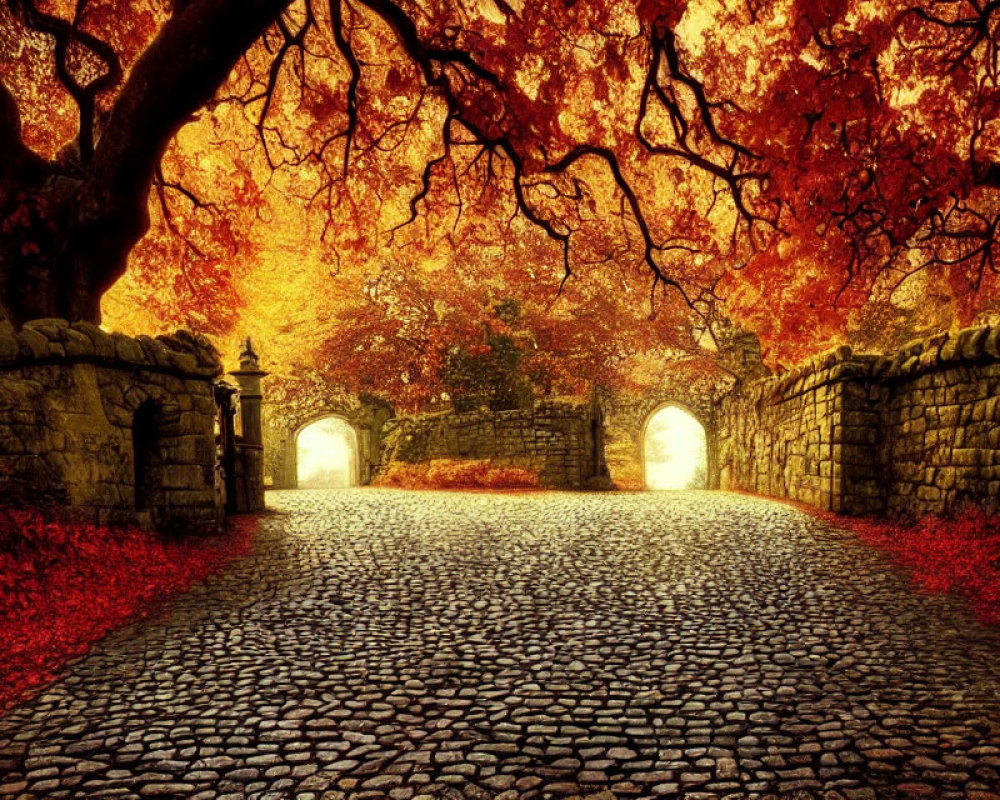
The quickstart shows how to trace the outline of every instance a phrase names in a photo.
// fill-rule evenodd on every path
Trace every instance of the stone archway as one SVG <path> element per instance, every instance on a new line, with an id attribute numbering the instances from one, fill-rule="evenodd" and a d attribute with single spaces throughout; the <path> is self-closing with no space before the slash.
<path id="1" fill-rule="evenodd" d="M 674 391 L 651 393 L 607 393 L 601 400 L 605 415 L 606 461 L 612 481 L 621 489 L 642 490 L 646 485 L 644 458 L 644 435 L 648 422 L 657 411 L 673 405 L 692 415 L 705 430 L 707 461 L 706 488 L 718 488 L 716 449 L 715 407 L 712 396 L 694 391 L 686 392 L 679 386 Z"/>
<path id="2" fill-rule="evenodd" d="M 293 402 L 284 403 L 274 397 L 265 401 L 263 412 L 264 450 L 265 455 L 264 482 L 268 488 L 287 489 L 298 488 L 298 463 L 297 440 L 300 432 L 310 424 L 326 418 L 340 418 L 351 427 L 356 438 L 356 457 L 353 485 L 368 485 L 381 467 L 383 426 L 394 414 L 393 409 L 382 400 L 366 396 L 360 397 L 336 390 L 318 391 L 297 393 Z"/>
<path id="3" fill-rule="evenodd" d="M 301 425 L 294 434 L 295 446 L 294 450 L 296 485 L 300 488 L 343 488 L 360 485 L 359 440 L 358 432 L 348 419 L 336 414 L 326 414 Z"/>
<path id="4" fill-rule="evenodd" d="M 707 430 L 694 411 L 679 403 L 670 401 L 659 404 L 647 417 L 643 424 L 641 434 L 643 488 L 647 490 L 667 489 L 708 488 L 708 441 Z"/>

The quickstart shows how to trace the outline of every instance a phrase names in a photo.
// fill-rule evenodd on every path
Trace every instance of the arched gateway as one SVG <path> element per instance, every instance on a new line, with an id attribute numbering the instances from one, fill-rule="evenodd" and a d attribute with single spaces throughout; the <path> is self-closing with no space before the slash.
<path id="1" fill-rule="evenodd" d="M 358 435 L 351 423 L 341 416 L 328 415 L 307 423 L 300 427 L 295 436 L 296 470 L 296 481 L 299 488 L 344 488 L 358 485 L 360 481 L 359 468 Z"/>
<path id="2" fill-rule="evenodd" d="M 332 488 L 339 485 L 366 485 L 371 481 L 381 465 L 383 425 L 394 415 L 393 409 L 383 401 L 367 397 L 358 398 L 342 392 L 301 392 L 296 395 L 293 402 L 265 404 L 264 415 L 265 463 L 265 484 L 270 488 Z"/>
<path id="3" fill-rule="evenodd" d="M 648 489 L 702 489 L 708 486 L 708 454 L 706 428 L 691 411 L 676 403 L 660 404 L 647 418 L 642 429 L 643 488 Z"/>
<path id="4" fill-rule="evenodd" d="M 684 391 L 680 386 L 678 391 L 665 391 L 661 393 L 607 393 L 601 400 L 605 413 L 606 460 L 612 480 L 619 488 L 634 490 L 662 488 L 681 488 L 677 483 L 705 488 L 718 488 L 715 416 L 713 399 L 708 392 Z M 693 457 L 695 464 L 692 470 L 691 463 Z"/>

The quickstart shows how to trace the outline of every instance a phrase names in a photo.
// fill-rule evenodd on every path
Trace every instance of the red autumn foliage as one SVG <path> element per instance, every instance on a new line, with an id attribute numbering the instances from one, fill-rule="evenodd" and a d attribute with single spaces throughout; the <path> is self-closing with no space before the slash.
<path id="1" fill-rule="evenodd" d="M 913 581 L 921 591 L 938 594 L 950 593 L 967 598 L 976 617 L 987 624 L 1000 625 L 1000 514 L 990 514 L 979 508 L 970 507 L 954 517 L 927 516 L 908 524 L 870 518 L 843 517 L 796 503 L 790 504 L 858 535 L 865 543 L 890 554 L 895 561 L 910 572 Z"/>
<path id="2" fill-rule="evenodd" d="M 921 590 L 931 593 L 952 593 L 967 597 L 977 617 L 988 624 L 1000 625 L 1000 515 L 991 515 L 978 508 L 970 508 L 954 519 L 932 516 L 925 517 L 911 525 L 896 525 L 888 522 L 866 519 L 841 519 L 837 522 L 858 534 L 865 542 L 890 553 L 896 561 L 911 571 L 912 579 Z"/>
<path id="3" fill-rule="evenodd" d="M 27 692 L 52 680 L 69 661 L 86 653 L 90 645 L 131 618 L 150 614 L 158 602 L 179 593 L 223 567 L 227 562 L 249 551 L 253 530 L 251 522 L 237 521 L 225 536 L 171 538 L 134 528 L 113 528 L 48 521 L 38 511 L 0 509 L 0 714 Z"/>
<path id="4" fill-rule="evenodd" d="M 474 460 L 462 461 L 447 459 L 436 459 L 428 462 L 409 464 L 395 464 L 373 482 L 375 486 L 393 488 L 416 489 L 532 489 L 538 487 L 538 476 L 528 470 L 520 468 L 494 466 L 487 460 Z"/>
<path id="5" fill-rule="evenodd" d="M 1000 80 L 995 4 L 964 0 L 746 0 L 612 0 L 458 3 L 435 0 L 189 0 L 17 1 L 0 5 L 0 313 L 14 320 L 53 316 L 98 320 L 103 295 L 105 321 L 138 334 L 187 325 L 220 338 L 253 335 L 271 342 L 269 371 L 294 378 L 304 369 L 414 405 L 434 404 L 442 352 L 471 344 L 498 299 L 518 300 L 538 386 L 561 393 L 588 382 L 631 381 L 681 357 L 713 361 L 726 347 L 713 336 L 729 322 L 760 335 L 768 363 L 780 368 L 837 343 L 884 351 L 924 333 L 994 317 L 1000 309 Z"/>

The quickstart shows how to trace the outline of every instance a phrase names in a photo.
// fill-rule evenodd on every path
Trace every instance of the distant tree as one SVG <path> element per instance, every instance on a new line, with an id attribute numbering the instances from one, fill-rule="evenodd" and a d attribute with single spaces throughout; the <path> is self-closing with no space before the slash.
<path id="1" fill-rule="evenodd" d="M 442 370 L 442 383 L 451 398 L 456 411 L 463 412 L 485 406 L 494 411 L 500 411 L 532 407 L 534 393 L 531 381 L 522 371 L 523 354 L 512 333 L 520 317 L 520 308 L 515 300 L 507 299 L 494 306 L 494 318 L 502 329 L 496 331 L 490 323 L 483 324 L 483 342 L 477 346 L 457 345 L 448 350 Z"/>

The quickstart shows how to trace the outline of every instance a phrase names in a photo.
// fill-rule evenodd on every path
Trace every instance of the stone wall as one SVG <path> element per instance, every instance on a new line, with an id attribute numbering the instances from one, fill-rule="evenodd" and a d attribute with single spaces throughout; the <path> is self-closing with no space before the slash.
<path id="1" fill-rule="evenodd" d="M 91 324 L 49 319 L 30 322 L 16 334 L 9 328 L 0 330 L 0 498 L 7 504 L 53 507 L 75 517 L 98 523 L 136 522 L 156 526 L 215 527 L 221 519 L 221 497 L 217 485 L 213 381 L 222 372 L 218 355 L 206 339 L 182 331 L 170 337 L 132 337 L 108 333 Z"/>
<path id="2" fill-rule="evenodd" d="M 998 510 L 1000 503 L 1000 328 L 980 327 L 916 340 L 890 356 L 856 355 L 848 347 L 826 354 L 786 375 L 746 384 L 723 400 L 718 414 L 720 481 L 723 488 L 738 488 L 796 500 L 841 513 L 910 516 L 955 511 L 970 502 Z"/>
<path id="3" fill-rule="evenodd" d="M 881 509 L 881 493 L 873 457 L 878 447 L 878 391 L 873 408 L 870 396 L 871 357 L 855 357 L 845 347 L 807 363 L 788 375 L 751 382 L 723 399 L 717 418 L 717 440 L 720 487 L 743 489 L 767 495 L 801 501 L 820 508 L 846 513 L 878 513 Z"/>
<path id="4" fill-rule="evenodd" d="M 386 424 L 384 464 L 391 466 L 394 462 L 414 463 L 438 459 L 487 459 L 499 466 L 518 467 L 536 472 L 542 486 L 564 488 L 604 488 L 607 483 L 607 474 L 603 456 L 603 421 L 597 404 L 566 400 L 545 400 L 536 404 L 533 409 L 495 412 L 480 411 L 457 414 L 450 412 L 398 418 Z"/>
<path id="5" fill-rule="evenodd" d="M 645 488 L 644 469 L 644 438 L 647 424 L 653 415 L 662 408 L 676 406 L 692 414 L 705 427 L 708 462 L 708 488 L 714 488 L 712 477 L 718 473 L 715 467 L 715 408 L 711 386 L 685 386 L 679 382 L 672 389 L 653 392 L 602 391 L 601 402 L 605 417 L 605 458 L 611 479 L 617 488 L 627 490 L 640 490 Z"/>
<path id="6" fill-rule="evenodd" d="M 296 440 L 299 432 L 310 423 L 329 417 L 338 417 L 346 421 L 355 431 L 357 442 L 357 482 L 361 485 L 369 484 L 381 467 L 383 426 L 394 414 L 392 407 L 384 401 L 371 397 L 359 397 L 323 386 L 319 386 L 312 390 L 308 389 L 283 402 L 269 396 L 263 407 L 263 461 L 264 484 L 267 488 L 284 489 L 297 488 L 297 451 Z"/>
<path id="7" fill-rule="evenodd" d="M 886 388 L 883 421 L 885 427 L 882 458 L 889 480 L 886 490 L 886 506 L 889 514 L 921 514 L 955 509 L 970 502 L 1000 511 L 1000 330 L 1000 326 L 969 329 L 950 336 L 941 335 L 918 341 L 901 350 L 892 360 L 884 359 L 876 367 L 874 375 Z"/>

